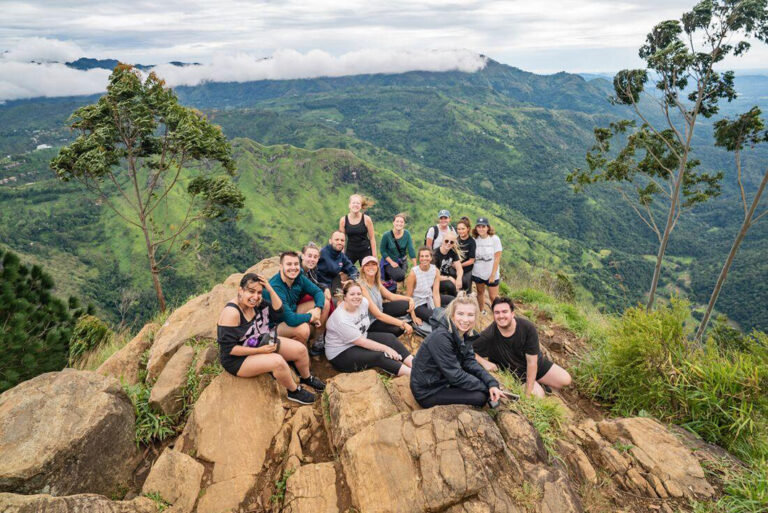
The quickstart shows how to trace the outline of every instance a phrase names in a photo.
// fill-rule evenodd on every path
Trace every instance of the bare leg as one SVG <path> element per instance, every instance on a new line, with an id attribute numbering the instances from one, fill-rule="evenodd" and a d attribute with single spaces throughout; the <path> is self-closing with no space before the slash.
<path id="1" fill-rule="evenodd" d="M 279 353 L 286 361 L 293 361 L 295 364 L 301 377 L 306 378 L 310 377 L 310 366 L 308 352 L 306 346 L 300 342 L 289 338 L 279 337 L 281 343 Z"/>
<path id="2" fill-rule="evenodd" d="M 413 357 L 412 355 L 404 359 L 403 362 L 404 365 L 410 368 L 412 367 Z"/>
<path id="3" fill-rule="evenodd" d="M 278 325 L 277 330 L 278 336 L 293 339 L 303 343 L 305 343 L 309 340 L 310 332 L 310 328 L 308 322 L 295 327 L 290 327 L 283 322 Z"/>
<path id="4" fill-rule="evenodd" d="M 250 355 L 243 362 L 237 375 L 240 377 L 252 377 L 266 373 L 271 372 L 277 381 L 289 391 L 295 391 L 297 386 L 293 379 L 288 365 L 286 361 L 280 354 L 272 353 L 268 354 Z"/>
<path id="5" fill-rule="evenodd" d="M 477 290 L 477 298 L 479 306 L 481 311 L 485 311 L 486 309 L 484 298 L 485 293 L 486 285 L 482 283 L 475 283 Z"/>
<path id="6" fill-rule="evenodd" d="M 532 392 L 535 397 L 540 398 L 544 398 L 546 394 L 542 386 L 537 382 L 535 384 L 534 382 L 533 392 Z"/>
<path id="7" fill-rule="evenodd" d="M 403 363 L 398 371 L 398 377 L 401 376 L 410 376 L 411 374 L 411 368 Z"/>
<path id="8" fill-rule="evenodd" d="M 493 301 L 498 297 L 499 291 L 499 287 L 498 285 L 496 286 L 490 286 L 488 287 L 489 297 L 490 303 L 493 304 Z"/>
<path id="9" fill-rule="evenodd" d="M 544 384 L 556 389 L 560 389 L 571 384 L 572 380 L 570 374 L 557 364 L 553 364 L 549 371 L 544 376 L 538 380 L 538 383 Z"/>

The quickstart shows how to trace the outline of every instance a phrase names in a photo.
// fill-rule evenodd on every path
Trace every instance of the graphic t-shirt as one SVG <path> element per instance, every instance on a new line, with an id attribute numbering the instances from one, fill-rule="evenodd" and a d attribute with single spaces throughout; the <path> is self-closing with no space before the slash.
<path id="1" fill-rule="evenodd" d="M 367 299 L 363 298 L 361 304 L 355 311 L 350 313 L 343 307 L 343 303 L 340 303 L 329 318 L 326 325 L 325 344 L 326 359 L 331 360 L 347 349 L 354 346 L 354 341 L 363 338 L 367 337 L 367 332 L 371 322 L 368 313 L 368 303 Z"/>
<path id="2" fill-rule="evenodd" d="M 468 260 L 476 258 L 476 243 L 475 239 L 470 236 L 465 240 L 458 238 L 458 244 L 461 249 L 464 256 L 462 260 L 462 263 Z M 472 264 L 467 266 L 463 266 L 464 273 L 465 275 L 472 272 L 474 264 Z"/>
<path id="3" fill-rule="evenodd" d="M 529 320 L 516 316 L 516 329 L 511 337 L 505 337 L 501 335 L 495 322 L 488 326 L 473 343 L 475 352 L 488 359 L 502 368 L 525 372 L 527 368 L 526 355 L 537 355 L 540 363 L 543 359 L 538 339 L 538 335 L 535 326 Z"/>
<path id="4" fill-rule="evenodd" d="M 438 248 L 434 252 L 434 262 L 439 271 L 442 276 L 447 276 L 456 277 L 456 271 L 452 265 L 459 260 L 457 252 L 452 248 L 448 253 L 444 254 Z"/>
<path id="5" fill-rule="evenodd" d="M 500 278 L 500 274 L 498 268 L 494 277 L 490 276 L 493 266 L 495 253 L 502 251 L 502 246 L 499 238 L 496 234 L 483 238 L 479 237 L 475 239 L 476 245 L 475 257 L 476 259 L 472 273 L 472 275 L 484 280 L 494 281 Z"/>

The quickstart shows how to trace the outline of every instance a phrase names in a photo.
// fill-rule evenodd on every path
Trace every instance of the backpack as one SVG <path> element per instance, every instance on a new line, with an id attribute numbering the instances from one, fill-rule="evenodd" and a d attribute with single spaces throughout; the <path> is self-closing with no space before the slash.
<path id="1" fill-rule="evenodd" d="M 434 225 L 430 228 L 429 228 L 425 234 L 424 241 L 424 245 L 427 245 L 427 240 L 431 229 L 434 233 L 433 242 L 434 245 L 434 239 L 436 239 L 439 234 L 439 230 L 438 225 Z M 456 233 L 456 231 L 451 223 L 448 226 L 449 231 Z M 429 249 L 433 249 L 435 248 L 431 248 Z"/>

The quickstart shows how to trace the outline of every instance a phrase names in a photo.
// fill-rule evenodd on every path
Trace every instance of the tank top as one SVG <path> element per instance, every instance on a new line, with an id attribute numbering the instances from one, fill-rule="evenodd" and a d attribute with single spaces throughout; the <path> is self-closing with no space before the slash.
<path id="1" fill-rule="evenodd" d="M 351 224 L 347 214 L 345 217 L 345 223 L 344 227 L 347 238 L 347 250 L 362 251 L 370 249 L 370 241 L 368 238 L 368 231 L 365 222 L 365 214 L 363 215 L 360 222 L 356 224 Z"/>
<path id="2" fill-rule="evenodd" d="M 414 304 L 417 307 L 425 304 L 429 306 L 429 308 L 434 308 L 434 301 L 432 293 L 432 288 L 436 278 L 437 270 L 434 265 L 430 265 L 429 269 L 426 271 L 421 270 L 419 266 L 413 268 L 416 278 L 416 285 L 413 292 Z"/>
<path id="3" fill-rule="evenodd" d="M 383 311 L 383 298 L 378 286 L 369 287 L 367 283 L 363 282 L 363 285 L 369 293 L 372 303 L 375 304 L 380 311 Z M 369 317 L 372 322 L 376 320 L 373 314 L 369 310 Z"/>

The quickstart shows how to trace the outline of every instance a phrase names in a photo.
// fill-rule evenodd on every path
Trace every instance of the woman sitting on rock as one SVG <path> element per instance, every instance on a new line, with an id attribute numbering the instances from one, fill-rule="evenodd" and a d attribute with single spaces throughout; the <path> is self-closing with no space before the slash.
<path id="1" fill-rule="evenodd" d="M 343 286 L 343 296 L 335 311 L 330 317 L 326 326 L 325 349 L 326 357 L 334 368 L 341 372 L 353 372 L 371 368 L 379 368 L 392 375 L 401 376 L 410 374 L 413 357 L 401 342 L 392 333 L 368 332 L 370 320 L 367 300 L 363 296 L 362 287 L 359 283 L 350 280 Z"/>
<path id="2" fill-rule="evenodd" d="M 281 312 L 283 307 L 281 298 L 273 289 L 269 282 L 255 273 L 246 273 L 241 280 L 237 296 L 227 303 L 218 320 L 217 331 L 221 363 L 224 369 L 231 374 L 240 377 L 253 377 L 270 371 L 277 381 L 288 390 L 287 399 L 304 404 L 309 404 L 315 401 L 315 395 L 304 389 L 301 385 L 307 385 L 320 392 L 326 387 L 322 381 L 311 375 L 308 352 L 304 344 L 292 339 L 277 336 L 275 331 L 269 331 L 270 316 L 275 316 Z M 287 362 L 294 362 L 300 376 L 300 385 L 295 383 Z M 272 304 L 262 298 L 262 292 L 265 287 L 270 294 Z"/>
<path id="3" fill-rule="evenodd" d="M 380 266 L 375 256 L 366 256 L 362 262 L 362 269 L 360 281 L 364 298 L 368 301 L 368 312 L 371 323 L 368 332 L 392 333 L 396 338 L 405 333 L 411 334 L 412 326 L 402 318 L 409 314 L 415 319 L 415 306 L 412 298 L 391 292 L 382 285 L 380 278 Z"/>
<path id="4" fill-rule="evenodd" d="M 450 296 L 440 296 L 440 282 L 436 266 L 432 264 L 433 258 L 433 251 L 427 246 L 422 246 L 418 251 L 417 256 L 419 264 L 412 269 L 406 280 L 406 295 L 413 298 L 415 306 L 415 314 L 414 323 L 418 326 L 429 320 L 434 309 L 444 304 L 446 305 L 454 298 Z"/>
<path id="5" fill-rule="evenodd" d="M 456 299 L 450 304 L 433 332 L 424 339 L 415 358 L 410 381 L 411 390 L 416 400 L 422 407 L 427 408 L 437 405 L 454 404 L 466 404 L 481 407 L 489 400 L 498 401 L 502 395 L 499 384 L 475 359 L 472 342 L 477 336 L 474 330 L 475 322 L 479 315 L 479 309 L 475 296 L 460 292 Z"/>

